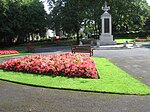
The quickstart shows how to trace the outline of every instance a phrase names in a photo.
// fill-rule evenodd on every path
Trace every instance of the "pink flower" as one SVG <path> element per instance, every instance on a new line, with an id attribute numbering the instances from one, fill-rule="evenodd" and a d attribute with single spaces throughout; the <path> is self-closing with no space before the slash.
<path id="1" fill-rule="evenodd" d="M 19 52 L 15 50 L 0 50 L 0 55 L 13 54 L 19 54 Z"/>
<path id="2" fill-rule="evenodd" d="M 26 56 L 23 58 L 21 58 L 10 60 L 1 64 L 0 67 L 0 69 L 13 71 L 26 72 L 40 74 L 44 74 L 54 76 L 62 76 L 75 77 L 92 78 L 96 78 L 97 76 L 96 66 L 95 61 L 91 60 L 91 59 L 89 56 L 77 54 L 66 53 L 64 54 L 50 55 L 46 56 L 38 55 L 30 56 Z"/>

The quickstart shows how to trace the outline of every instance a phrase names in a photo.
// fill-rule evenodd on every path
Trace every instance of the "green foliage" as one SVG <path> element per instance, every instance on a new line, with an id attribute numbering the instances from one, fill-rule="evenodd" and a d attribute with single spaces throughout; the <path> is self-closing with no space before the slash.
<path id="1" fill-rule="evenodd" d="M 51 7 L 51 12 L 49 16 L 50 22 L 51 27 L 54 29 L 56 28 L 61 29 L 67 33 L 73 33 L 71 34 L 77 33 L 77 37 L 78 36 L 78 32 L 82 26 L 85 30 L 85 33 L 94 32 L 94 34 L 99 34 L 101 33 L 100 28 L 101 30 L 101 21 L 100 16 L 101 16 L 103 12 L 101 8 L 104 4 L 105 0 L 78 0 L 48 0 L 49 3 Z M 119 0 L 121 1 L 115 0 L 109 0 L 108 3 L 110 5 L 111 9 L 109 12 L 111 13 L 113 22 L 113 31 L 118 32 L 134 31 L 141 30 L 145 24 L 146 20 L 150 17 L 150 11 L 149 13 L 150 8 L 146 2 L 146 0 Z M 89 23 L 93 21 L 93 24 Z"/>
<path id="2" fill-rule="evenodd" d="M 60 0 L 55 1 L 57 2 L 53 2 L 54 6 L 52 11 L 51 12 L 49 16 L 51 21 L 50 22 L 51 27 L 56 29 L 57 30 L 61 29 L 67 33 L 77 34 L 77 43 L 79 43 L 79 31 L 81 27 L 83 20 L 85 17 L 86 8 L 85 7 L 87 2 L 86 1 L 76 0 L 77 1 L 73 0 L 64 1 Z M 50 3 L 52 4 L 52 0 Z"/>
<path id="3" fill-rule="evenodd" d="M 128 31 L 139 31 L 140 28 L 141 30 L 144 25 L 146 21 L 150 15 L 149 16 L 148 6 L 146 2 L 146 0 L 140 1 L 142 0 L 128 0 L 118 1 L 116 0 L 116 2 L 110 2 L 112 8 L 111 12 L 113 17 L 113 22 L 114 30 L 123 32 Z"/>
<path id="4" fill-rule="evenodd" d="M 45 32 L 46 20 L 46 12 L 45 12 L 43 3 L 38 0 L 1 0 L 0 3 L 0 35 L 1 33 L 0 42 L 3 43 L 8 44 L 12 44 L 16 38 L 18 41 L 19 42 L 23 42 L 27 40 L 27 37 L 29 37 L 29 35 L 36 33 L 41 33 Z"/>

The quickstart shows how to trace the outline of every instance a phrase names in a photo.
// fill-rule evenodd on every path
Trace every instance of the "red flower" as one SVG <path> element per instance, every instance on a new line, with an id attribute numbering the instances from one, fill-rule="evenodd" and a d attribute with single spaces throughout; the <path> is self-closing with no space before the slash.
<path id="1" fill-rule="evenodd" d="M 19 52 L 15 50 L 0 50 L 0 55 L 13 54 L 19 54 Z"/>
<path id="2" fill-rule="evenodd" d="M 92 78 L 96 78 L 98 73 L 97 72 L 95 67 L 96 67 L 95 63 L 89 56 L 77 54 L 65 53 L 66 54 L 61 54 L 45 56 L 40 55 L 28 56 L 21 58 L 10 60 L 0 65 L 0 69 L 13 71 L 26 72 L 39 74 L 43 74 L 55 76 L 62 76 L 75 77 Z"/>

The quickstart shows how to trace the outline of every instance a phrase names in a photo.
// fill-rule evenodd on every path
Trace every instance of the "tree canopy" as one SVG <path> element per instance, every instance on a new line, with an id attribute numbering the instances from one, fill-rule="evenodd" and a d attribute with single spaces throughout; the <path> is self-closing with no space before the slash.
<path id="1" fill-rule="evenodd" d="M 1 35 L 0 39 L 0 43 L 11 44 L 15 41 L 20 42 L 18 43 L 25 42 L 28 40 L 29 35 L 36 34 L 38 33 L 41 34 L 45 33 L 46 27 L 51 28 L 49 29 L 61 30 L 67 34 L 76 34 L 77 36 L 77 43 L 79 43 L 79 38 L 80 36 L 79 31 L 82 29 L 85 34 L 89 33 L 92 34 L 96 35 L 100 35 L 101 31 L 101 20 L 100 18 L 103 13 L 102 9 L 101 8 L 106 0 L 44 0 L 49 3 L 50 11 L 49 16 L 44 9 L 44 7 L 43 3 L 39 0 L 0 0 L 0 35 Z M 107 0 L 107 1 L 111 8 L 111 10 L 109 11 L 112 16 L 113 29 L 113 33 L 118 32 L 137 31 L 142 30 L 146 23 L 148 24 L 150 20 L 150 7 L 147 3 L 146 0 Z"/>
<path id="2" fill-rule="evenodd" d="M 44 9 L 44 6 L 42 2 L 38 0 L 0 0 L 0 36 L 1 34 L 0 42 L 3 43 L 8 44 L 12 44 L 16 37 L 18 42 L 23 42 L 27 40 L 27 37 L 29 37 L 29 34 L 38 33 L 43 33 L 43 29 L 45 33 L 46 21 L 46 19 L 47 15 Z"/>
<path id="3" fill-rule="evenodd" d="M 59 28 L 68 33 L 77 33 L 77 41 L 79 37 L 78 35 L 80 28 L 84 26 L 84 27 L 87 31 L 91 30 L 89 28 L 91 27 L 94 31 L 94 33 L 96 33 L 100 34 L 101 21 L 100 18 L 103 12 L 101 8 L 106 0 L 48 0 L 49 6 L 50 4 L 50 9 L 51 11 L 49 15 L 50 23 L 50 27 L 53 28 Z M 115 0 L 107 0 L 108 4 L 111 6 L 111 10 L 109 12 L 111 13 L 113 22 L 113 31 L 116 32 L 122 31 L 123 32 L 142 29 L 141 28 L 145 25 L 146 20 L 150 17 L 149 7 L 146 1 L 147 0 L 119 0 L 121 1 Z"/>

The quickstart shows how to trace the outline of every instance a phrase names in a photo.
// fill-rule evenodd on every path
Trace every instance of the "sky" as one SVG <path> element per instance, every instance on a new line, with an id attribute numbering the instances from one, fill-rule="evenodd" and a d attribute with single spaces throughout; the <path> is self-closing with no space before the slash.
<path id="1" fill-rule="evenodd" d="M 47 13 L 49 13 L 49 11 L 47 3 L 43 1 L 46 1 L 44 0 L 39 0 L 43 2 L 45 3 L 42 4 L 44 4 L 44 8 Z"/>
<path id="2" fill-rule="evenodd" d="M 150 0 L 147 0 L 147 1 L 150 6 Z"/>

